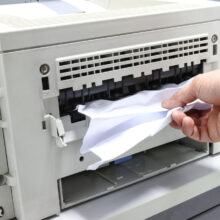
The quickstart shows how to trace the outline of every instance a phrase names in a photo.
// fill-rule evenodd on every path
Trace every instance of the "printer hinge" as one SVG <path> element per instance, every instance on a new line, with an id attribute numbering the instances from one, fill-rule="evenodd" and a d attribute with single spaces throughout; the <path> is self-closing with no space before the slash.
<path id="1" fill-rule="evenodd" d="M 64 142 L 63 138 L 65 134 L 65 132 L 63 124 L 61 119 L 58 119 L 53 116 L 49 114 L 48 114 L 44 116 L 45 120 L 47 121 L 50 126 L 50 130 L 52 137 L 54 137 L 56 139 L 56 143 L 58 147 L 63 148 L 61 147 L 65 147 L 68 145 Z"/>

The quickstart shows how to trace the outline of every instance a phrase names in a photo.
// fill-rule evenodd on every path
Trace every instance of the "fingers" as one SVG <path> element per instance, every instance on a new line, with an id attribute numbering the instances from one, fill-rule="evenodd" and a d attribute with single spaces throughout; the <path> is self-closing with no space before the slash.
<path id="1" fill-rule="evenodd" d="M 219 111 L 218 110 L 218 115 L 214 116 L 216 115 L 212 112 L 214 111 L 204 111 L 200 112 L 196 111 L 191 111 L 186 113 L 179 111 L 174 111 L 172 114 L 173 121 L 170 125 L 174 128 L 179 129 L 181 129 L 184 134 L 189 137 L 197 141 L 215 142 L 220 140 L 220 133 L 217 133 L 216 130 L 220 132 L 220 115 Z M 215 125 L 217 120 L 219 123 L 217 123 L 217 128 Z M 212 117 L 210 117 L 210 112 L 212 115 Z"/>
<path id="2" fill-rule="evenodd" d="M 181 127 L 177 125 L 178 124 L 174 121 L 173 120 L 170 124 L 170 126 L 176 129 L 180 129 Z"/>
<path id="3" fill-rule="evenodd" d="M 196 126 L 194 120 L 190 117 L 186 116 L 183 120 L 182 125 L 182 130 L 185 135 L 192 138 L 196 140 L 199 140 L 200 138 L 198 126 Z"/>
<path id="4" fill-rule="evenodd" d="M 183 119 L 188 116 L 190 116 L 193 120 L 195 124 L 195 125 L 200 126 L 200 117 L 199 113 L 195 112 L 191 112 L 191 113 L 189 112 L 185 113 L 181 111 L 174 111 L 172 114 L 173 121 L 175 122 L 177 126 L 182 127 L 183 123 Z"/>
<path id="5" fill-rule="evenodd" d="M 176 126 L 182 127 L 182 121 L 185 116 L 186 118 L 186 114 L 184 112 L 180 111 L 174 111 L 172 114 L 173 121 L 178 125 Z"/>
<path id="6" fill-rule="evenodd" d="M 206 124 L 208 129 L 207 130 L 209 136 L 212 142 L 215 142 L 220 140 L 219 125 L 220 121 L 219 120 L 219 113 L 220 107 L 214 106 L 212 110 L 209 115 L 207 122 L 207 124 Z"/>
<path id="7" fill-rule="evenodd" d="M 199 127 L 198 127 L 200 124 L 199 120 L 196 116 L 196 115 L 190 117 L 188 116 L 184 113 L 180 111 L 174 111 L 172 114 L 173 121 L 171 124 L 172 127 L 177 129 L 181 129 L 184 134 L 189 137 L 195 140 L 200 140 L 200 136 Z"/>
<path id="8" fill-rule="evenodd" d="M 220 70 L 216 70 L 214 71 L 198 75 L 194 78 L 192 82 L 182 89 L 176 93 L 169 99 L 164 101 L 162 104 L 163 107 L 169 109 L 177 107 L 185 106 L 186 104 L 191 102 L 198 98 L 207 103 L 212 104 L 218 106 L 220 106 L 220 86 L 219 88 L 220 82 Z"/>
<path id="9" fill-rule="evenodd" d="M 211 142 L 212 144 L 213 141 L 210 136 L 210 134 L 209 130 L 207 126 L 201 126 L 200 129 L 200 140 L 198 141 L 205 142 Z"/>
<path id="10" fill-rule="evenodd" d="M 192 85 L 194 84 L 193 82 L 191 83 L 173 95 L 170 99 L 163 101 L 162 105 L 164 108 L 171 109 L 177 107 L 181 107 L 186 105 L 186 104 L 191 102 L 197 99 L 197 96 L 195 91 L 195 87 Z"/>
<path id="11" fill-rule="evenodd" d="M 217 124 L 217 131 L 220 137 L 220 112 L 218 113 Z"/>

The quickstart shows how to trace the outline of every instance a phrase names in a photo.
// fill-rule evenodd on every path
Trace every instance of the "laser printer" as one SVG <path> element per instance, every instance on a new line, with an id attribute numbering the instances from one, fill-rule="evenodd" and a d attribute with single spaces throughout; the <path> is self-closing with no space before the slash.
<path id="1" fill-rule="evenodd" d="M 88 166 L 99 160 L 93 153 L 80 154 L 80 149 L 90 121 L 76 110 L 77 105 L 100 99 L 115 100 L 131 95 L 143 90 L 155 90 L 168 83 L 179 83 L 197 75 L 220 67 L 219 39 L 220 35 L 220 4 L 212 1 L 150 0 L 67 0 L 65 1 L 48 1 L 0 6 L 0 163 L 0 220 L 7 220 L 15 217 L 19 220 L 39 220 L 58 214 L 69 207 L 73 207 L 114 191 L 118 192 L 150 177 L 158 175 L 204 157 L 210 157 L 220 151 L 220 144 L 202 143 L 187 139 L 180 131 L 167 127 L 153 137 L 148 138 L 117 158 L 94 171 L 87 171 Z M 215 184 L 220 185 L 216 179 Z"/>

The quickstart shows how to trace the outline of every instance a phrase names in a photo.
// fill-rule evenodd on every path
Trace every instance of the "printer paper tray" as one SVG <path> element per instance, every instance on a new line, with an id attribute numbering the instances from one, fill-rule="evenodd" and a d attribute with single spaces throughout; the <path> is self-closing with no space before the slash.
<path id="1" fill-rule="evenodd" d="M 117 164 L 112 163 L 108 166 L 99 169 L 95 171 L 85 171 L 59 180 L 60 186 L 61 208 L 63 209 L 86 201 L 119 189 L 167 171 L 171 169 L 205 156 L 209 154 L 209 147 L 207 143 L 200 143 L 186 138 L 166 144 L 135 155 L 130 160 Z"/>

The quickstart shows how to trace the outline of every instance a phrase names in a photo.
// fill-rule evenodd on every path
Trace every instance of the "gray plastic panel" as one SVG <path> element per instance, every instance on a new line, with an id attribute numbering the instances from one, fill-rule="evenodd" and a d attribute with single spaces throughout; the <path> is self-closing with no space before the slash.
<path id="1" fill-rule="evenodd" d="M 5 147 L 3 135 L 2 129 L 0 129 L 0 175 L 3 174 L 7 173 L 8 172 L 7 161 L 5 149 Z"/>
<path id="2" fill-rule="evenodd" d="M 113 163 L 106 167 L 101 168 L 95 171 L 86 171 L 61 179 L 60 190 L 61 196 L 59 197 L 63 198 L 63 203 L 61 200 L 61 208 L 66 208 L 110 192 L 127 186 L 150 177 L 166 171 L 202 157 L 208 155 L 209 151 L 209 147 L 207 143 L 200 143 L 193 141 L 188 141 L 188 137 L 183 139 L 169 143 L 147 151 L 134 155 L 132 159 L 118 164 Z"/>
<path id="3" fill-rule="evenodd" d="M 0 189 L 0 219 L 3 220 L 8 220 L 14 218 L 13 201 L 12 202 L 11 190 L 9 186 L 1 186 Z"/>
<path id="4" fill-rule="evenodd" d="M 5 177 L 1 176 L 2 175 L 8 173 L 8 169 L 6 153 L 5 148 L 4 138 L 2 129 L 0 129 L 0 220 L 6 220 L 10 219 L 14 217 L 14 212 L 13 207 L 12 196 L 10 187 L 5 185 L 1 186 L 2 183 L 5 182 L 1 179 Z"/>
<path id="5" fill-rule="evenodd" d="M 130 182 L 132 182 L 136 181 L 141 178 L 141 176 L 136 174 L 132 172 L 128 169 L 125 167 L 118 165 L 119 166 L 115 165 L 111 166 L 105 167 L 97 171 L 100 175 L 107 179 L 111 182 L 115 184 L 114 185 L 113 187 L 118 187 L 126 185 Z"/>
<path id="6" fill-rule="evenodd" d="M 203 60 L 208 59 L 209 53 L 208 51 L 209 47 L 209 40 L 207 32 L 203 34 L 171 39 L 164 41 L 155 41 L 142 44 L 138 44 L 130 45 L 126 47 L 114 48 L 102 51 L 98 50 L 91 53 L 80 54 L 68 57 L 61 57 L 56 60 L 57 68 L 57 76 L 59 84 L 59 89 L 72 88 L 75 90 L 81 90 L 85 84 L 87 88 L 91 88 L 94 83 L 97 85 L 97 77 L 100 82 L 105 80 L 114 79 L 115 82 L 120 81 L 121 77 L 125 76 L 131 71 L 135 77 L 140 76 L 139 69 L 142 69 L 144 75 L 148 75 L 148 72 L 158 68 L 158 65 L 163 66 L 169 64 L 172 60 L 178 64 L 187 57 L 193 62 L 197 60 Z"/>
<path id="7" fill-rule="evenodd" d="M 30 2 L 26 0 L 1 0 L 0 3 L 0 5 L 5 5 L 12 4 L 23 3 Z"/>
<path id="8" fill-rule="evenodd" d="M 193 24 L 198 23 L 207 22 L 219 19 L 219 4 L 207 1 L 205 4 L 191 4 L 187 3 L 177 4 L 169 4 L 169 7 L 160 6 L 148 7 L 147 8 L 143 7 L 126 10 L 120 10 L 108 11 L 105 13 L 97 13 L 77 15 L 65 15 L 43 19 L 18 19 L 13 16 L 9 20 L 7 16 L 2 21 L 6 21 L 6 30 L 8 30 L 7 25 L 14 30 L 1 35 L 1 51 L 5 51 L 28 48 L 39 47 L 45 45 L 49 45 L 62 44 L 68 42 L 91 39 L 137 32 L 141 32 L 145 30 L 152 30 Z M 27 7 L 23 7 L 23 11 L 27 11 Z M 47 28 L 49 24 L 51 28 Z M 159 17 L 160 22 L 157 21 Z M 54 36 L 51 38 L 47 36 L 49 36 Z M 40 28 L 34 28 L 38 26 Z"/>
<path id="9" fill-rule="evenodd" d="M 62 181 L 63 191 L 64 202 L 67 203 L 71 203 L 76 200 L 75 199 L 79 200 L 78 199 L 82 202 L 83 201 L 88 197 L 89 197 L 93 196 L 94 192 L 98 195 L 99 195 L 103 194 L 106 190 L 107 189 L 113 185 L 108 181 L 101 177 L 97 174 L 92 172 L 82 172 L 84 173 L 77 174 L 67 179 L 67 178 Z"/>
<path id="10" fill-rule="evenodd" d="M 218 220 L 220 215 L 220 187 L 218 187 L 213 189 L 194 198 L 184 202 L 172 208 L 158 214 L 145 220 L 200 220 Z"/>
<path id="11" fill-rule="evenodd" d="M 203 213 L 202 213 L 199 215 L 189 220 L 218 220 L 220 217 L 220 205 L 219 205 L 215 207 Z"/>

